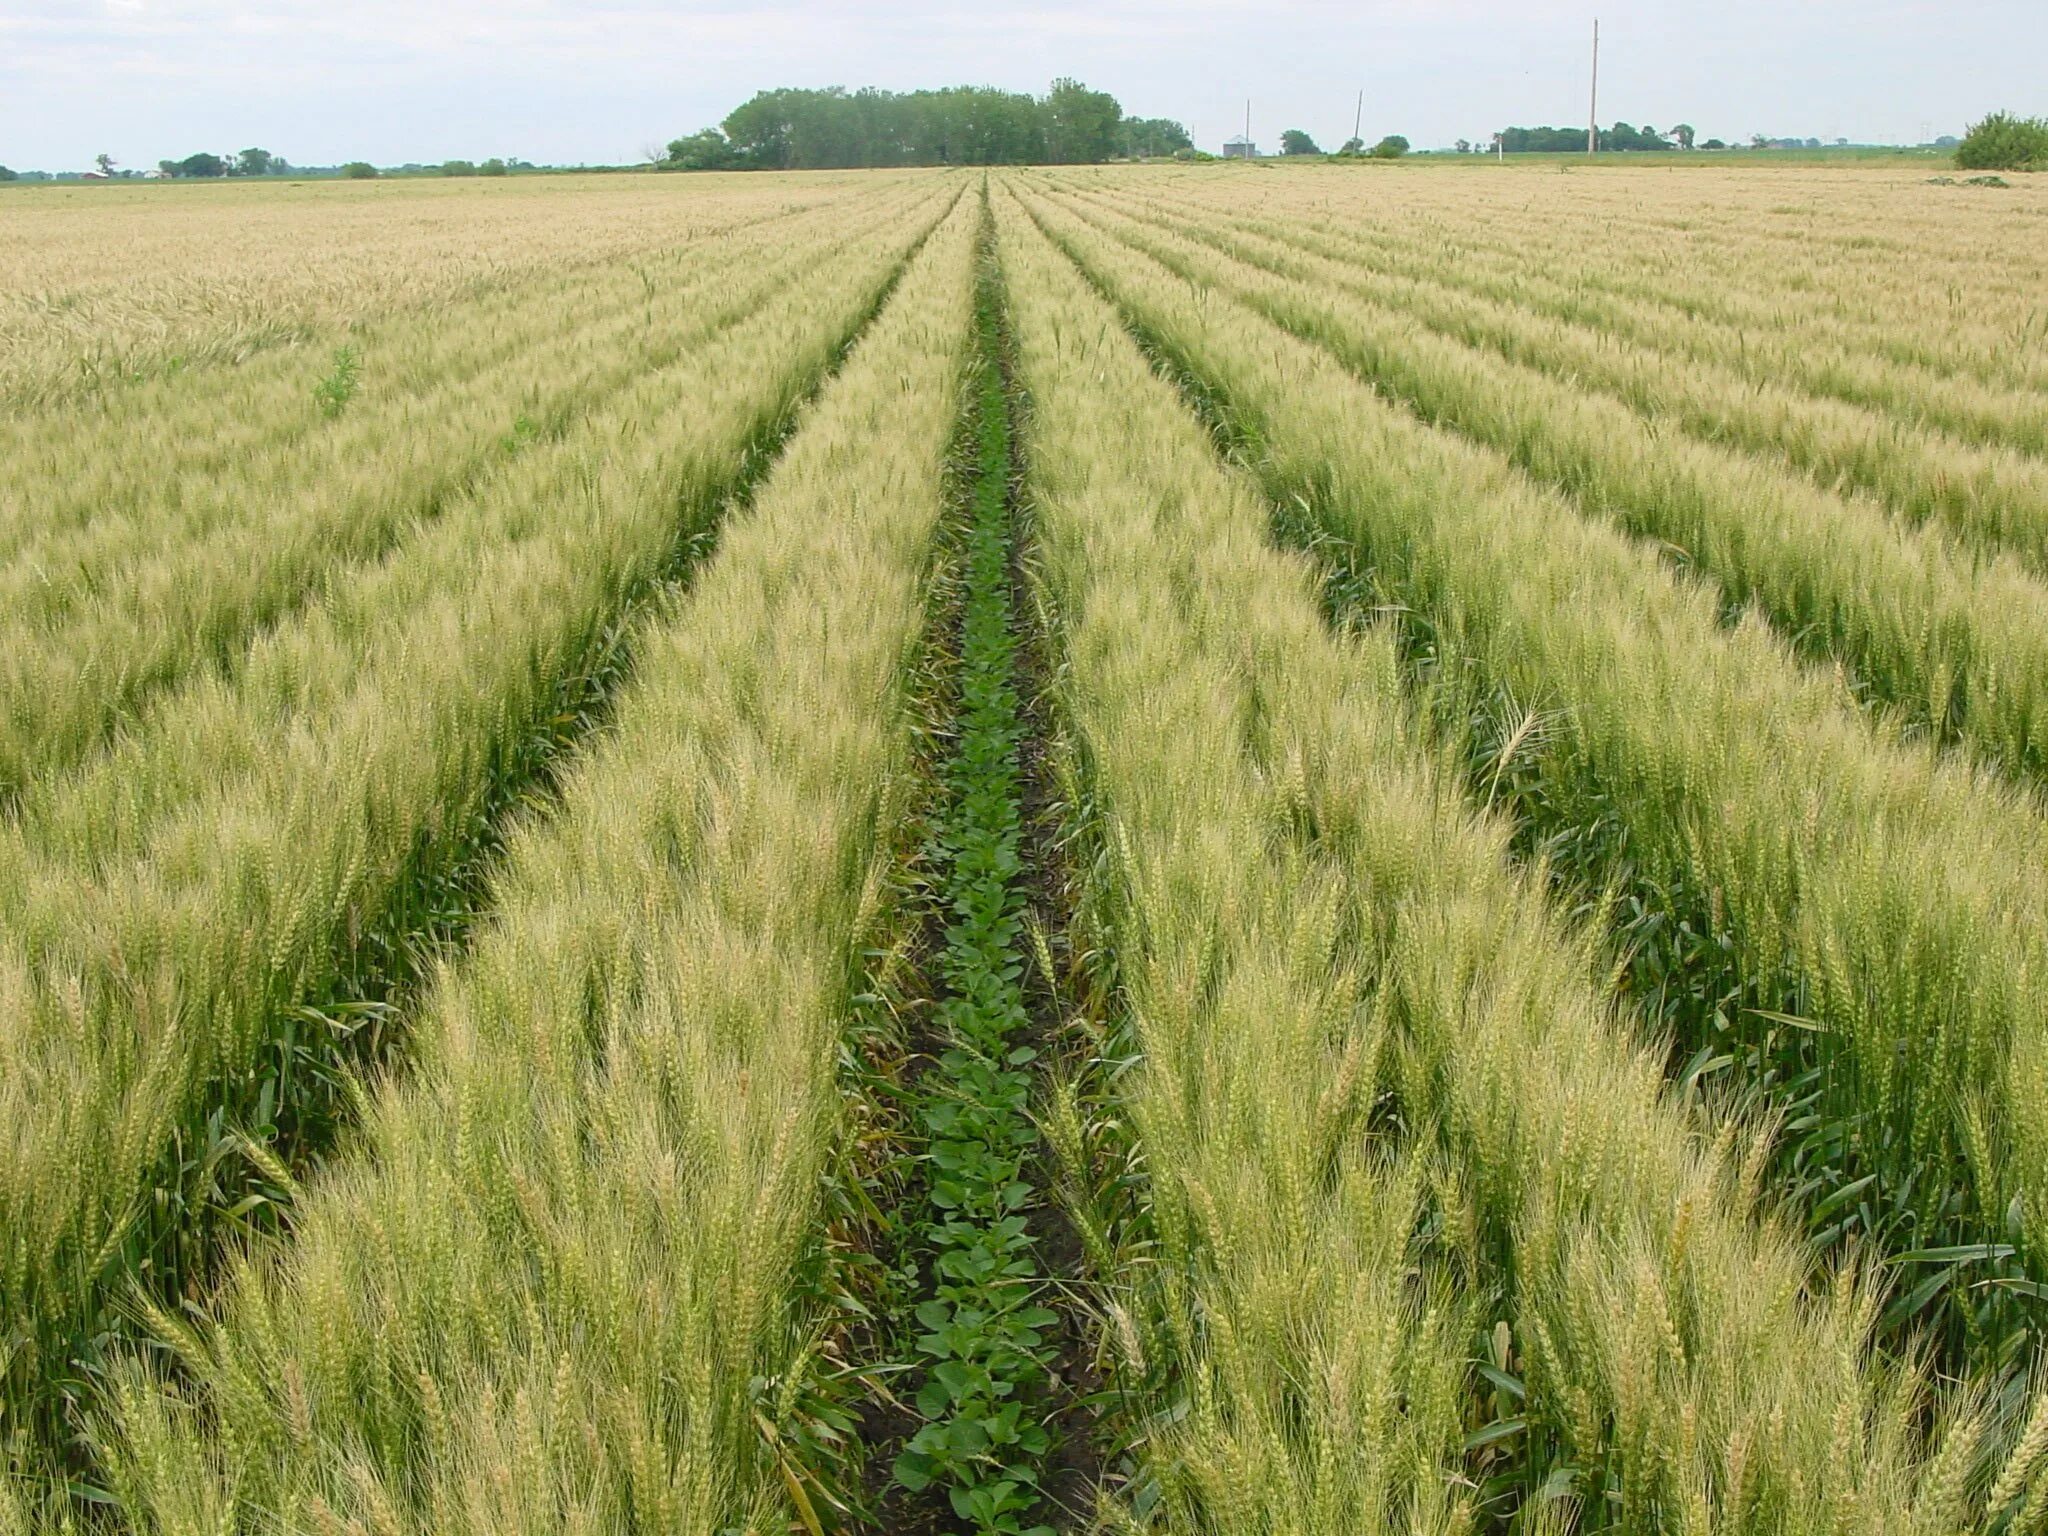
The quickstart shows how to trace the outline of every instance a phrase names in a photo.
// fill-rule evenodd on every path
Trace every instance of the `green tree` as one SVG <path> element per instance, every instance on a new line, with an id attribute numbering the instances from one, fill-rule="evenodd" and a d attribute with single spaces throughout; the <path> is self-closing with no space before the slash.
<path id="1" fill-rule="evenodd" d="M 705 128 L 691 135 L 669 142 L 663 164 L 671 168 L 690 171 L 729 169 L 738 163 L 738 151 L 718 128 Z"/>
<path id="2" fill-rule="evenodd" d="M 1121 127 L 1122 153 L 1131 158 L 1161 157 L 1176 154 L 1182 150 L 1193 148 L 1193 141 L 1184 125 L 1173 119 L 1126 116 Z"/>
<path id="3" fill-rule="evenodd" d="M 0 182 L 12 182 L 19 179 L 18 173 L 3 165 L 0 165 Z"/>
<path id="4" fill-rule="evenodd" d="M 103 152 L 95 156 L 95 164 L 98 171 L 103 175 L 111 177 L 114 173 L 117 163 L 111 155 Z"/>
<path id="5" fill-rule="evenodd" d="M 1599 132 L 1598 145 L 1599 149 L 1625 152 L 1669 150 L 1674 146 L 1649 125 L 1639 129 L 1625 122 L 1617 121 L 1612 128 Z"/>
<path id="6" fill-rule="evenodd" d="M 1997 112 L 1970 126 L 1954 153 L 1957 168 L 1976 170 L 2013 170 L 2048 169 L 2048 119 L 2019 117 L 2007 112 Z"/>
<path id="7" fill-rule="evenodd" d="M 204 179 L 221 177 L 226 174 L 227 165 L 223 157 L 202 151 L 189 156 L 173 165 L 165 165 L 168 173 L 177 177 Z"/>
<path id="8" fill-rule="evenodd" d="M 1696 129 L 1688 123 L 1678 123 L 1671 129 L 1671 133 L 1682 151 L 1692 151 L 1695 147 Z"/>
<path id="9" fill-rule="evenodd" d="M 479 175 L 486 177 L 502 177 L 508 175 L 508 168 L 506 163 L 502 158 L 492 157 L 481 163 L 479 167 Z"/>
<path id="10" fill-rule="evenodd" d="M 1045 101 L 1047 157 L 1056 164 L 1098 163 L 1110 158 L 1116 151 L 1118 130 L 1124 117 L 1119 101 L 1107 92 L 1092 91 L 1073 78 L 1063 77 L 1055 80 Z"/>
<path id="11" fill-rule="evenodd" d="M 817 107 L 802 98 L 824 94 L 785 89 L 758 93 L 725 118 L 722 127 L 742 163 L 758 169 L 788 169 L 797 167 L 798 141 L 803 119 L 817 116 Z"/>
<path id="12" fill-rule="evenodd" d="M 259 148 L 249 148 L 238 153 L 231 174 L 244 177 L 258 177 L 270 174 L 277 168 L 276 158 L 269 151 Z"/>
<path id="13" fill-rule="evenodd" d="M 1362 138 L 1354 136 L 1346 140 L 1338 152 L 1341 156 L 1358 156 L 1363 154 L 1366 147 Z"/>
<path id="14" fill-rule="evenodd" d="M 1308 133 L 1297 128 L 1291 128 L 1284 131 L 1281 136 L 1281 148 L 1284 156 L 1318 155 L 1322 152 Z"/>
<path id="15" fill-rule="evenodd" d="M 441 168 L 442 175 L 448 177 L 472 177 L 477 175 L 477 166 L 472 162 L 460 159 L 445 161 Z"/>
<path id="16" fill-rule="evenodd" d="M 674 141 L 663 164 L 683 168 L 790 169 L 914 165 L 973 165 L 1103 161 L 1119 154 L 1137 157 L 1192 152 L 1192 141 L 1183 125 L 1173 120 L 1125 117 L 1115 97 L 1060 79 L 1044 99 L 986 87 L 955 87 L 898 94 L 874 88 L 779 89 L 760 92 L 727 115 L 721 127 Z"/>
<path id="17" fill-rule="evenodd" d="M 378 169 L 372 164 L 362 161 L 351 161 L 341 166 L 341 175 L 347 179 L 376 179 L 379 175 Z"/>
<path id="18" fill-rule="evenodd" d="M 1409 140 L 1404 136 L 1397 134 L 1392 134 L 1384 137 L 1371 151 L 1372 157 L 1382 159 L 1397 159 L 1407 154 L 1411 147 Z"/>

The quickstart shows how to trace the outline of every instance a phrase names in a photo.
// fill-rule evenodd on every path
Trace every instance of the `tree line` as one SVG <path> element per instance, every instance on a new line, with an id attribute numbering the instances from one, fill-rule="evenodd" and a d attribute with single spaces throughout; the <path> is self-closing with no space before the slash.
<path id="1" fill-rule="evenodd" d="M 1170 119 L 1127 116 L 1115 96 L 1062 77 L 1041 97 L 987 87 L 964 86 L 899 93 L 873 88 L 777 89 L 758 93 L 727 116 L 722 124 L 670 142 L 663 165 L 682 170 L 867 168 L 895 166 L 1096 163 L 1114 158 L 1170 155 L 1193 147 L 1185 126 Z"/>
<path id="2" fill-rule="evenodd" d="M 251 147 L 228 157 L 207 152 L 196 153 L 178 161 L 160 160 L 157 169 L 167 178 L 208 179 L 226 177 L 254 177 L 291 174 L 293 169 L 287 160 L 264 149 Z M 99 159 L 101 171 L 111 174 L 111 161 L 103 154 Z"/>
<path id="3" fill-rule="evenodd" d="M 1679 123 L 1665 134 L 1650 126 L 1637 127 L 1618 120 L 1611 128 L 1598 129 L 1597 148 L 1602 151 L 1688 151 L 1696 148 L 1696 131 L 1691 124 Z M 1583 152 L 1587 147 L 1587 128 L 1509 127 L 1496 134 L 1496 142 L 1504 153 L 1558 153 Z M 1726 148 L 1720 140 L 1708 140 L 1702 148 Z"/>
<path id="4" fill-rule="evenodd" d="M 1361 137 L 1348 138 L 1336 154 L 1336 158 L 1358 158 L 1395 159 L 1406 155 L 1411 150 L 1411 143 L 1403 134 L 1388 134 L 1375 145 L 1368 148 Z M 1301 129 L 1289 128 L 1281 136 L 1281 153 L 1285 156 L 1318 156 L 1324 153 L 1307 132 Z"/>

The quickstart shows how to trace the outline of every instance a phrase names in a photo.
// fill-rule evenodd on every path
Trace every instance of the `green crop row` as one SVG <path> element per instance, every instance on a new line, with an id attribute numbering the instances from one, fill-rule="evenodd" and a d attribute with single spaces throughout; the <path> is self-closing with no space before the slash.
<path id="1" fill-rule="evenodd" d="M 244 462 L 207 477 L 165 476 L 67 530 L 45 530 L 23 546 L 0 577 L 0 801 L 90 755 L 119 723 L 196 668 L 215 665 L 232 673 L 252 633 L 280 623 L 326 588 L 346 585 L 454 504 L 481 494 L 512 458 L 603 410 L 621 390 L 771 302 L 828 251 L 897 215 L 901 201 L 858 224 L 839 210 L 803 223 L 735 235 L 674 265 L 674 280 L 650 297 L 639 284 L 560 314 L 543 308 L 510 326 L 453 323 L 447 328 L 472 342 L 434 347 L 411 362 L 424 373 L 419 390 L 384 391 L 339 408 L 340 419 L 277 459 Z"/>
<path id="2" fill-rule="evenodd" d="M 1021 214 L 1003 224 L 1030 421 L 1029 466 L 1050 602 L 1067 638 L 1069 704 L 1098 794 L 1115 891 L 1106 904 L 1129 1025 L 1099 1119 L 1127 1127 L 1145 1186 L 1128 1210 L 1082 1216 L 1131 1390 L 1150 1410 L 1138 1437 L 1152 1478 L 1135 1495 L 1171 1531 L 1453 1530 L 1514 1516 L 1533 1529 L 1673 1529 L 1949 1531 L 1986 1497 L 1974 1474 L 1983 1426 L 1968 1396 L 1931 1420 L 1912 1374 L 1867 1352 L 1877 1293 L 1851 1268 L 1809 1291 L 1807 1254 L 1785 1230 L 1753 1215 L 1755 1155 L 1665 1097 L 1658 1060 L 1602 1000 L 1592 937 L 1548 910 L 1539 873 L 1510 873 L 1506 823 L 1464 804 L 1408 712 L 1392 635 L 1332 636 L 1320 620 L 1314 571 L 1268 547 L 1268 513 L 1247 483 L 1216 465 L 1203 435 L 1096 298 Z M 1251 322 L 1157 272 L 1148 283 L 1034 199 L 1032 210 L 1139 309 L 1218 336 L 1237 368 L 1281 363 Z M 1068 1163 L 1091 1162 L 1088 1103 L 1070 1096 L 1051 1121 Z M 1389 454 L 1386 473 L 1413 476 L 1425 463 Z"/>
<path id="3" fill-rule="evenodd" d="M 531 451 L 387 560 L 260 640 L 231 679 L 197 678 L 82 774 L 27 794 L 0 836 L 0 905 L 8 926 L 0 966 L 0 1137 L 0 1306 L 14 1327 L 4 1393 L 9 1430 L 61 1437 L 136 1277 L 161 1299 L 191 1293 L 217 1239 L 250 1217 L 249 1176 L 319 1145 L 344 1107 L 336 1058 L 389 1047 L 388 1004 L 420 964 L 419 944 L 462 925 L 502 818 L 545 781 L 545 764 L 586 727 L 626 661 L 621 625 L 705 550 L 730 497 L 758 474 L 791 413 L 865 322 L 939 212 L 927 201 L 841 255 L 788 301 L 749 317 L 635 384 L 603 415 Z"/>
<path id="4" fill-rule="evenodd" d="M 1553 410 L 1557 390 L 1589 391 L 1578 410 L 1606 409 L 1606 400 L 1618 400 L 1659 429 L 1676 427 L 1707 444 L 1739 447 L 1790 462 L 1826 492 L 1845 485 L 1873 495 L 1911 524 L 1933 520 L 1989 549 L 2007 548 L 2036 570 L 2048 567 L 2048 462 L 2007 446 L 1963 442 L 1927 426 L 1811 395 L 1770 377 L 1754 377 L 1714 361 L 1667 350 L 1650 341 L 1622 348 L 1602 329 L 1541 316 L 1443 279 L 1413 278 L 1376 269 L 1339 245 L 1260 220 L 1222 229 L 1177 210 L 1161 221 L 1327 297 L 1342 296 L 1347 316 L 1369 313 L 1378 327 L 1397 322 L 1409 337 L 1433 331 L 1536 371 L 1500 370 L 1500 385 L 1531 410 Z M 1730 455 L 1724 482 L 1756 477 Z M 1419 410 L 1437 413 L 1427 389 L 1412 397 Z M 1812 506 L 1820 498 L 1794 489 L 1786 493 Z M 1427 342 L 1439 358 L 1455 352 Z"/>
<path id="5" fill-rule="evenodd" d="M 439 966 L 416 1020 L 410 1070 L 368 1091 L 359 1147 L 301 1183 L 287 1241 L 258 1243 L 194 1319 L 163 1306 L 147 1320 L 179 1368 L 169 1379 L 144 1356 L 126 1361 L 91 1417 L 111 1499 L 137 1532 L 276 1528 L 342 1532 L 780 1531 L 825 1509 L 798 1451 L 814 1400 L 819 1322 L 796 1279 L 808 1260 L 841 1113 L 836 1064 L 893 840 L 912 734 L 902 687 L 920 638 L 923 591 L 970 330 L 974 208 L 962 200 L 926 245 L 689 590 L 660 605 L 633 634 L 634 670 L 603 736 L 564 779 L 559 810 L 515 830 L 493 883 L 493 915 L 470 956 Z M 839 292 L 875 281 L 866 261 L 848 264 Z"/>
<path id="6" fill-rule="evenodd" d="M 1399 312 L 1351 296 L 1289 266 L 1214 252 L 1203 241 L 1093 207 L 1087 217 L 1196 282 L 1230 292 L 1294 333 L 1335 353 L 1361 378 L 1431 421 L 1496 449 L 1535 479 L 1553 484 L 1589 513 L 1669 548 L 1678 559 L 1718 579 L 1731 605 L 1757 607 L 1824 664 L 1841 661 L 1868 695 L 1943 739 L 1958 739 L 2023 780 L 2048 772 L 2048 587 L 2007 557 L 1981 558 L 1932 529 L 1904 530 L 1874 505 L 1841 497 L 1716 444 L 1691 441 L 1581 389 L 1434 334 Z"/>
<path id="7" fill-rule="evenodd" d="M 1871 731 L 1837 685 L 1804 672 L 1759 624 L 1724 627 L 1714 595 L 1669 573 L 1655 556 L 1530 483 L 1495 455 L 1413 422 L 1335 361 L 1217 289 L 1198 296 L 1167 269 L 1044 204 L 1072 248 L 1255 440 L 1261 472 L 1276 499 L 1295 506 L 1359 567 L 1379 603 L 1407 611 L 1418 651 L 1442 689 L 1513 702 L 1527 726 L 1502 752 L 1535 758 L 1559 826 L 1604 825 L 1626 850 L 1632 883 L 1728 945 L 1735 966 L 1770 997 L 1769 1012 L 1742 1012 L 1727 1024 L 1739 1044 L 1790 1016 L 1807 1030 L 1827 1069 L 1823 1112 L 1856 1127 L 1859 1150 L 1892 1189 L 1928 1188 L 1932 1215 L 1959 1178 L 1971 1191 L 1958 1236 L 1930 1224 L 1914 1251 L 1976 1243 L 1975 1259 L 1997 1260 L 2048 1212 L 2039 1073 L 2048 1034 L 2031 981 L 2045 961 L 2043 872 L 2048 833 L 2030 802 L 1960 764 Z M 2025 1310 L 2029 1292 L 2002 1284 L 1989 1294 Z M 1973 1280 L 1955 1267 L 1970 1255 L 1948 1252 L 1948 1280 Z"/>
<path id="8" fill-rule="evenodd" d="M 2048 409 L 2021 359 L 2032 317 L 2018 301 L 2028 279 L 2014 278 L 2016 291 L 1987 295 L 1980 253 L 1974 249 L 1942 288 L 1927 270 L 1940 239 L 1924 240 L 1886 271 L 1892 287 L 1863 304 L 1851 325 L 1834 312 L 1828 283 L 1796 264 L 1797 291 L 1765 296 L 1760 290 L 1768 265 L 1750 243 L 1739 215 L 1687 197 L 1668 206 L 1669 217 L 1632 229 L 1613 217 L 1593 225 L 1577 203 L 1534 210 L 1506 203 L 1437 208 L 1425 219 L 1367 203 L 1334 211 L 1325 200 L 1217 198 L 1190 187 L 1171 198 L 1130 196 L 1122 205 L 1180 218 L 1194 213 L 1206 227 L 1266 232 L 1322 256 L 1370 270 L 1389 292 L 1469 295 L 1524 317 L 1542 317 L 1606 337 L 1609 351 L 1677 372 L 1696 365 L 1740 375 L 1747 387 L 1774 394 L 1784 386 L 1879 413 L 1909 434 L 1931 427 L 1969 444 L 2036 455 L 2048 449 Z M 1870 238 L 1852 227 L 1824 229 L 1813 242 L 1813 257 L 1826 261 L 1830 240 Z M 1692 243 L 1682 254 L 1671 246 L 1673 233 Z M 1746 407 L 1731 397 L 1720 408 L 1741 413 Z M 1939 306 L 1940 324 L 1921 322 Z"/>
<path id="9" fill-rule="evenodd" d="M 1019 646 L 1011 574 L 1015 529 L 1010 499 L 1011 430 L 1001 359 L 1001 297 L 995 270 L 984 260 L 977 295 L 978 364 L 969 449 L 972 458 L 958 579 L 961 590 L 952 708 L 923 858 L 932 880 L 940 942 L 929 967 L 936 997 L 931 1058 L 910 1085 L 908 1109 L 919 1137 L 922 1209 L 906 1237 L 920 1278 L 901 1330 L 914 1366 L 907 1380 L 920 1424 L 894 1460 L 893 1477 L 913 1493 L 942 1488 L 955 1518 L 982 1536 L 1051 1536 L 1052 1526 L 1031 1523 L 1052 1441 L 1047 1402 L 1055 1313 L 1043 1305 L 1042 1259 L 1033 1224 L 1038 1135 L 1031 1111 L 1037 1073 L 1024 992 L 1028 906 L 1024 885 L 1022 748 L 1026 727 L 1017 675 Z"/>

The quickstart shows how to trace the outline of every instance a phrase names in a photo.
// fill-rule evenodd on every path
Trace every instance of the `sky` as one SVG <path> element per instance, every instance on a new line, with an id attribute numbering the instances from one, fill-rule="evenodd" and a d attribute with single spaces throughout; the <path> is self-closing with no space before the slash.
<path id="1" fill-rule="evenodd" d="M 1178 118 L 1212 151 L 1241 128 L 1249 97 L 1254 140 L 1273 148 L 1283 128 L 1300 127 L 1331 149 L 1350 135 L 1361 89 L 1365 139 L 1402 132 L 1420 148 L 1485 138 L 1499 126 L 1585 122 L 1592 18 L 1601 16 L 1601 117 L 1745 141 L 1752 134 L 1917 143 L 1998 108 L 2048 115 L 2048 0 L 1727 0 L 1482 4 L 1469 0 L 1040 0 L 1001 7 L 916 0 L 785 0 L 775 5 L 644 0 L 0 0 L 0 163 L 19 169 L 84 169 L 100 151 L 129 166 L 259 145 L 307 166 L 360 158 L 383 164 L 502 155 L 556 164 L 633 162 L 673 137 L 715 122 L 756 90 L 783 85 L 908 88 L 972 82 L 1040 93 L 1060 74 L 1115 93 L 1130 113 Z"/>

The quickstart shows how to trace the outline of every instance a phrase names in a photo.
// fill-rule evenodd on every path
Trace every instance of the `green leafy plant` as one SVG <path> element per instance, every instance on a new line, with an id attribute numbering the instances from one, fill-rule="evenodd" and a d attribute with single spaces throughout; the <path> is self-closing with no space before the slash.
<path id="1" fill-rule="evenodd" d="M 920 1383 L 913 1404 L 923 1423 L 893 1463 L 895 1480 L 915 1493 L 941 1484 L 957 1518 L 999 1536 L 1051 1536 L 1049 1526 L 1026 1524 L 1039 1500 L 1037 1469 L 1053 1445 L 1041 1401 L 1052 1372 L 1047 1333 L 1058 1317 L 1036 1301 L 1038 1262 L 1028 1214 L 1037 1194 L 1028 1175 L 1040 1139 L 1030 1111 L 1036 1050 L 1017 1041 L 1028 1025 L 1023 989 L 1026 901 L 1020 878 L 1023 822 L 1020 753 L 1025 728 L 1016 683 L 1017 647 L 1009 566 L 1012 534 L 1008 489 L 1010 429 L 1004 383 L 996 361 L 1001 321 L 991 269 L 977 298 L 983 364 L 974 405 L 971 498 L 964 537 L 956 743 L 940 770 L 942 794 L 927 847 L 947 925 L 935 968 L 942 991 L 936 1022 L 947 1046 L 918 1084 L 917 1122 L 926 1139 L 927 1217 L 916 1237 L 927 1273 L 927 1296 L 914 1310 Z"/>
<path id="2" fill-rule="evenodd" d="M 501 448 L 508 457 L 519 453 L 540 439 L 544 431 L 543 426 L 527 413 L 522 412 L 515 417 L 511 428 L 501 440 Z"/>
<path id="3" fill-rule="evenodd" d="M 323 415 L 331 419 L 338 417 L 354 396 L 360 380 L 360 355 L 355 347 L 346 345 L 337 349 L 333 355 L 331 371 L 314 387 L 314 398 Z"/>

